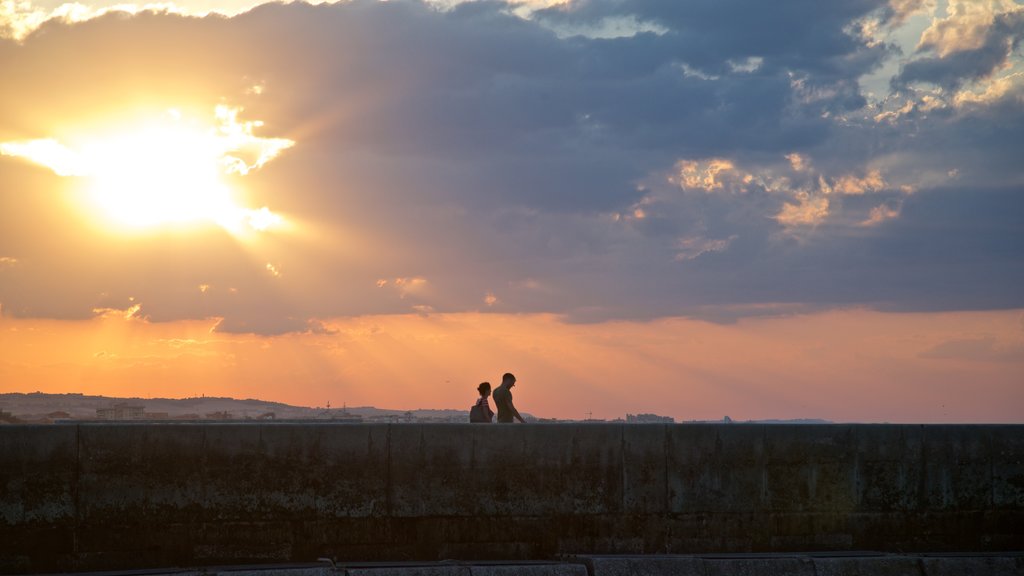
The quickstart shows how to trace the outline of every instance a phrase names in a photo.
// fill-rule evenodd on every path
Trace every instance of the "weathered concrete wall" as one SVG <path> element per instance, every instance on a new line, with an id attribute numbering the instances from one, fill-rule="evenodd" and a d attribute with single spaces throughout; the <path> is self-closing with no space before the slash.
<path id="1" fill-rule="evenodd" d="M 788 555 L 784 554 L 700 556 L 655 556 L 581 557 L 591 576 L 862 576 L 1020 576 L 1024 571 L 1024 555 L 1007 553 L 999 555 L 948 556 L 921 556 L 897 554 L 818 555 L 810 554 Z"/>
<path id="2" fill-rule="evenodd" d="M 390 425 L 242 423 L 236 424 L 95 424 L 0 427 L 0 570 L 7 572 L 110 569 L 315 560 L 326 556 L 344 560 L 543 559 L 562 554 L 631 554 L 835 550 L 930 551 L 1024 550 L 1024 426 L 790 425 Z"/>
<path id="3" fill-rule="evenodd" d="M 148 576 L 740 576 L 1019 576 L 1024 573 L 1024 553 L 1012 553 L 930 556 L 869 553 L 781 554 L 664 555 L 622 556 L 571 556 L 559 561 L 541 562 L 466 562 L 456 561 L 438 562 L 360 563 L 337 564 L 322 562 L 314 564 L 212 567 L 147 571 Z"/>

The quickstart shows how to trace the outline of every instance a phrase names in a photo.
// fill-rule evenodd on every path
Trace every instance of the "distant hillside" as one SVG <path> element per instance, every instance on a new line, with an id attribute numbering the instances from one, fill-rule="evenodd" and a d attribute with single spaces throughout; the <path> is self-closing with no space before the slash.
<path id="1" fill-rule="evenodd" d="M 453 410 L 419 409 L 410 411 L 382 409 L 371 407 L 350 407 L 343 410 L 337 406 L 329 409 L 297 406 L 255 399 L 236 399 L 225 397 L 194 397 L 181 399 L 95 396 L 76 393 L 68 394 L 33 393 L 0 393 L 0 410 L 23 419 L 39 419 L 55 412 L 66 412 L 70 418 L 87 419 L 96 417 L 96 410 L 124 403 L 143 407 L 147 414 L 166 413 L 169 418 L 179 418 L 193 415 L 200 418 L 216 413 L 230 413 L 235 419 L 256 418 L 272 412 L 277 419 L 307 419 L 340 416 L 346 413 L 367 418 L 379 416 L 411 417 L 417 419 L 438 419 L 464 417 L 467 411 Z"/>
<path id="2" fill-rule="evenodd" d="M 255 399 L 235 399 L 227 397 L 195 397 L 182 399 L 92 396 L 78 393 L 64 394 L 33 393 L 0 393 L 1 423 L 8 414 L 21 421 L 42 421 L 63 419 L 96 419 L 98 409 L 110 408 L 118 404 L 141 406 L 147 415 L 164 415 L 168 418 L 221 419 L 258 419 L 273 414 L 274 419 L 326 419 L 359 416 L 367 420 L 393 418 L 399 421 L 442 422 L 463 422 L 468 420 L 468 410 L 444 409 L 422 409 L 406 410 L 384 409 L 369 406 L 355 407 L 305 407 Z M 824 424 L 830 421 L 817 419 L 765 420 L 736 421 L 727 416 L 716 422 L 758 424 Z M 527 420 L 537 420 L 532 414 L 522 413 Z M 561 419 L 545 419 L 544 422 L 569 422 Z M 53 415 L 60 412 L 67 415 Z"/>

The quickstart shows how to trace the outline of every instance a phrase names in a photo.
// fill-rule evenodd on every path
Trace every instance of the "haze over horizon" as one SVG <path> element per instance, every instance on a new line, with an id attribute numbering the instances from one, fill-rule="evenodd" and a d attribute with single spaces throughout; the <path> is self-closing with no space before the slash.
<path id="1" fill-rule="evenodd" d="M 0 392 L 77 392 L 115 396 L 241 395 L 300 405 L 469 406 L 478 382 L 516 373 L 516 405 L 540 417 L 573 418 L 653 411 L 683 420 L 816 418 L 866 422 L 1024 422 L 1024 58 L 1024 3 L 1016 0 L 789 0 L 761 5 L 718 0 L 350 1 L 318 4 L 225 0 L 177 0 L 154 7 L 101 0 L 0 2 L 0 197 Z"/>

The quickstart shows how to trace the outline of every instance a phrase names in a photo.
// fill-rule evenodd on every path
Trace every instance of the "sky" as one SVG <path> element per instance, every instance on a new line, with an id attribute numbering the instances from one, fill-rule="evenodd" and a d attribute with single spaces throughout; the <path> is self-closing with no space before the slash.
<path id="1" fill-rule="evenodd" d="M 0 392 L 72 392 L 140 397 L 235 396 L 296 404 L 468 409 L 478 383 L 517 374 L 516 405 L 535 416 L 577 419 L 655 413 L 685 420 L 821 418 L 845 422 L 1024 422 L 1024 3 L 1011 0 L 786 0 L 764 4 L 723 0 L 349 1 L 326 3 L 190 0 L 153 4 L 0 0 Z"/>

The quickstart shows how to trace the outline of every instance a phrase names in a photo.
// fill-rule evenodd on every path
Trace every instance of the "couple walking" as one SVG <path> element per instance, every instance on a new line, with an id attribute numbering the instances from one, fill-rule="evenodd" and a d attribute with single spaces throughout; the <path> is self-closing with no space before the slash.
<path id="1" fill-rule="evenodd" d="M 515 386 L 516 378 L 512 373 L 505 373 L 502 378 L 502 384 L 493 390 L 493 396 L 497 410 L 497 423 L 513 423 L 515 418 L 522 423 L 526 423 L 513 404 L 511 388 Z M 489 405 L 487 398 L 492 395 L 490 382 L 483 382 L 478 387 L 480 397 L 470 411 L 470 422 L 490 423 L 494 414 Z"/>

